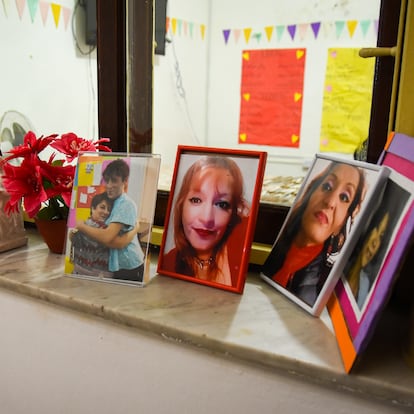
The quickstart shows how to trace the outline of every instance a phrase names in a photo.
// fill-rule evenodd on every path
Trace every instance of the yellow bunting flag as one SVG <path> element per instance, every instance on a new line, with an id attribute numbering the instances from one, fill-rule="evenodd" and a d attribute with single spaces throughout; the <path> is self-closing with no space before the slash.
<path id="1" fill-rule="evenodd" d="M 269 42 L 271 40 L 274 28 L 273 26 L 269 26 L 264 28 L 265 30 L 266 35 Z"/>
<path id="2" fill-rule="evenodd" d="M 352 38 L 354 34 L 357 25 L 357 21 L 355 20 L 349 20 L 351 21 L 347 21 L 347 25 L 350 36 Z"/>
<path id="3" fill-rule="evenodd" d="M 58 27 L 59 20 L 62 6 L 55 3 L 51 3 L 51 8 L 55 24 L 56 28 Z"/>
<path id="4" fill-rule="evenodd" d="M 200 26 L 201 36 L 202 40 L 204 40 L 205 34 L 205 30 L 206 28 L 204 24 L 201 24 Z"/>
<path id="5" fill-rule="evenodd" d="M 243 30 L 246 43 L 248 43 L 251 35 L 252 30 L 251 28 L 247 28 Z"/>

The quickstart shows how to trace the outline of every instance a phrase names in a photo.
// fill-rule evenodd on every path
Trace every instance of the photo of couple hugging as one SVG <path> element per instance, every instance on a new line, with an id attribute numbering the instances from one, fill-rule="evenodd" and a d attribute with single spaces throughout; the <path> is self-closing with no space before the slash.
<path id="1" fill-rule="evenodd" d="M 68 237 L 70 244 L 70 260 L 73 265 L 72 274 L 139 282 L 143 282 L 144 272 L 144 255 L 138 236 L 140 225 L 138 221 L 137 204 L 127 193 L 130 174 L 130 165 L 123 159 L 116 159 L 111 161 L 105 166 L 98 164 L 90 164 L 97 170 L 103 169 L 101 185 L 96 186 L 78 187 L 77 202 L 79 207 L 81 197 L 89 193 L 88 201 L 89 215 L 86 219 L 81 219 L 76 216 L 75 226 L 69 230 Z M 96 191 L 104 187 L 104 191 Z M 85 188 L 85 192 L 80 191 Z"/>

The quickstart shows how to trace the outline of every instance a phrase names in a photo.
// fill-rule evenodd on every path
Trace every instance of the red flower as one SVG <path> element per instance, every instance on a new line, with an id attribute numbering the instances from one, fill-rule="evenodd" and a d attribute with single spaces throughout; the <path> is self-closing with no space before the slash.
<path id="1" fill-rule="evenodd" d="M 3 167 L 5 175 L 3 177 L 3 185 L 10 197 L 5 206 L 5 212 L 9 214 L 19 210 L 21 200 L 23 199 L 25 209 L 29 217 L 34 217 L 40 209 L 43 202 L 47 200 L 48 196 L 43 185 L 43 179 L 40 171 L 41 169 L 36 160 L 31 157 L 25 158 L 20 166 L 14 166 L 6 163 Z"/>
<path id="2" fill-rule="evenodd" d="M 57 134 L 37 138 L 31 130 L 25 135 L 23 144 L 10 150 L 7 157 L 0 161 L 0 166 L 3 170 L 2 183 L 10 197 L 4 208 L 6 213 L 10 214 L 18 211 L 22 202 L 29 217 L 35 217 L 40 211 L 50 218 L 67 218 L 71 197 L 74 177 L 76 169 L 76 165 L 65 165 L 65 163 L 75 161 L 80 151 L 112 151 L 102 143 L 111 141 L 105 137 L 94 142 L 79 137 L 73 133 L 63 134 L 60 139 Z M 57 159 L 58 152 L 51 153 L 48 162 L 41 159 L 38 154 L 48 147 L 52 147 L 63 155 L 66 159 Z M 7 162 L 16 158 L 22 158 L 21 165 L 13 165 Z"/>
<path id="3" fill-rule="evenodd" d="M 13 148 L 9 151 L 10 155 L 5 158 L 0 165 L 4 165 L 8 161 L 12 159 L 19 158 L 24 158 L 33 154 L 37 155 L 38 154 L 55 140 L 58 134 L 55 134 L 45 137 L 42 136 L 38 138 L 36 136 L 31 130 L 24 137 L 23 144 Z"/>
<path id="4" fill-rule="evenodd" d="M 42 170 L 42 174 L 47 181 L 45 185 L 46 191 L 49 197 L 49 198 L 59 196 L 61 196 L 68 207 L 70 204 L 72 190 L 73 184 L 73 180 L 76 168 L 74 165 L 68 165 L 64 166 L 58 165 L 53 165 L 48 163 L 44 163 L 41 168 Z"/>
<path id="5" fill-rule="evenodd" d="M 54 148 L 66 155 L 66 161 L 69 162 L 73 161 L 78 155 L 82 151 L 92 151 L 96 152 L 97 150 L 109 152 L 111 151 L 110 148 L 104 145 L 101 145 L 101 143 L 111 141 L 107 138 L 102 138 L 94 142 L 92 142 L 83 138 L 79 137 L 75 133 L 70 132 L 62 135 L 60 139 L 54 141 L 50 146 Z"/>

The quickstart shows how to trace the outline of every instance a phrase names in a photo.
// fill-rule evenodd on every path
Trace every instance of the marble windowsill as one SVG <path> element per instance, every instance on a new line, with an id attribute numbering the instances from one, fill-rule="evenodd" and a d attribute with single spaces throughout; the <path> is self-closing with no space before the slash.
<path id="1" fill-rule="evenodd" d="M 390 314 L 382 320 L 369 347 L 350 375 L 345 374 L 328 315 L 324 313 L 320 318 L 313 318 L 261 281 L 257 274 L 249 273 L 244 293 L 240 295 L 158 275 L 154 276 L 149 284 L 143 288 L 125 286 L 68 277 L 63 274 L 64 256 L 51 254 L 33 229 L 27 229 L 29 241 L 27 246 L 1 253 L 0 286 L 13 291 L 141 330 L 150 331 L 164 339 L 222 354 L 235 359 L 246 360 L 274 369 L 281 369 L 323 384 L 353 391 L 410 407 L 414 407 L 414 371 L 405 364 L 402 354 L 401 315 Z M 155 274 L 155 257 L 150 271 Z"/>

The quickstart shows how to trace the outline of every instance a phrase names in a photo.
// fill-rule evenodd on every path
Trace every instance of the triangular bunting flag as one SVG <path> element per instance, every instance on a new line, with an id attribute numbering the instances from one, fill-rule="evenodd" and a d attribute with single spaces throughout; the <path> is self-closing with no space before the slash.
<path id="1" fill-rule="evenodd" d="M 34 20 L 38 5 L 39 1 L 40 0 L 27 0 L 27 3 L 31 19 L 31 20 L 33 24 Z"/>
<path id="2" fill-rule="evenodd" d="M 230 34 L 230 30 L 228 29 L 224 30 L 223 29 L 223 34 L 225 42 L 226 45 L 228 42 L 228 41 Z"/>
<path id="3" fill-rule="evenodd" d="M 288 32 L 291 37 L 292 40 L 294 40 L 296 31 L 296 25 L 288 25 L 287 28 Z"/>
<path id="4" fill-rule="evenodd" d="M 18 13 L 20 19 L 22 19 L 22 17 L 25 5 L 25 0 L 16 0 L 16 6 Z"/>
<path id="5" fill-rule="evenodd" d="M 285 29 L 285 26 L 276 26 L 277 37 L 280 42 L 282 36 Z"/>
<path id="6" fill-rule="evenodd" d="M 8 18 L 8 11 L 6 7 L 6 3 L 3 1 L 2 0 L 4 15 L 5 13 L 6 18 Z"/>
<path id="7" fill-rule="evenodd" d="M 331 34 L 334 30 L 334 23 L 332 22 L 326 22 L 322 23 L 322 28 L 324 35 L 325 38 L 329 38 Z"/>
<path id="8" fill-rule="evenodd" d="M 234 29 L 233 32 L 233 36 L 235 40 L 235 43 L 238 43 L 239 37 L 240 39 L 241 31 L 240 29 Z"/>
<path id="9" fill-rule="evenodd" d="M 343 21 L 336 21 L 335 23 L 336 31 L 336 35 L 338 39 L 341 35 L 343 31 L 345 26 L 345 22 Z"/>
<path id="10" fill-rule="evenodd" d="M 204 26 L 206 25 L 202 24 L 200 25 L 200 29 L 202 40 L 204 40 L 206 27 Z"/>
<path id="11" fill-rule="evenodd" d="M 189 29 L 191 39 L 193 36 L 194 23 L 190 22 L 189 25 Z"/>
<path id="12" fill-rule="evenodd" d="M 166 20 L 166 32 L 167 34 L 170 28 L 170 19 L 167 15 Z"/>
<path id="13" fill-rule="evenodd" d="M 375 33 L 378 33 L 378 30 L 379 22 L 377 18 L 375 21 L 374 19 L 374 23 Z"/>
<path id="14" fill-rule="evenodd" d="M 247 28 L 243 30 L 246 43 L 250 42 L 249 41 L 252 30 L 251 28 Z"/>
<path id="15" fill-rule="evenodd" d="M 319 22 L 313 22 L 315 23 L 311 23 L 311 27 L 315 38 L 316 40 L 317 37 L 320 29 L 321 23 Z"/>
<path id="16" fill-rule="evenodd" d="M 62 6 L 55 3 L 51 3 L 51 8 L 55 24 L 56 28 L 58 28 L 59 20 Z"/>
<path id="17" fill-rule="evenodd" d="M 71 13 L 71 9 L 62 6 L 63 15 L 64 21 L 65 30 L 67 30 L 68 22 L 70 21 Z"/>
<path id="18" fill-rule="evenodd" d="M 183 21 L 183 32 L 184 36 L 187 36 L 188 25 L 187 21 Z"/>
<path id="19" fill-rule="evenodd" d="M 255 33 L 251 36 L 254 37 L 257 41 L 259 44 L 261 39 L 262 34 L 263 33 Z"/>
<path id="20" fill-rule="evenodd" d="M 171 26 L 173 35 L 177 34 L 176 33 L 177 25 L 177 20 L 176 18 L 172 18 L 171 22 Z"/>
<path id="21" fill-rule="evenodd" d="M 361 32 L 362 31 L 364 37 L 365 37 L 367 33 L 370 26 L 371 22 L 370 20 L 362 20 L 363 21 L 360 21 Z"/>
<path id="22" fill-rule="evenodd" d="M 178 35 L 181 35 L 182 29 L 182 21 L 181 19 L 177 19 L 177 23 Z"/>
<path id="23" fill-rule="evenodd" d="M 348 32 L 349 32 L 351 39 L 353 36 L 358 22 L 355 20 L 350 20 L 348 21 L 347 22 Z"/>
<path id="24" fill-rule="evenodd" d="M 271 40 L 274 28 L 273 26 L 268 26 L 264 28 L 268 41 L 270 41 Z"/>
<path id="25" fill-rule="evenodd" d="M 49 10 L 49 3 L 48 3 L 45 1 L 39 1 L 39 8 L 42 19 L 43 25 L 45 25 L 46 24 Z"/>
<path id="26" fill-rule="evenodd" d="M 299 34 L 300 40 L 304 40 L 309 24 L 305 23 L 298 25 L 299 30 Z"/>

